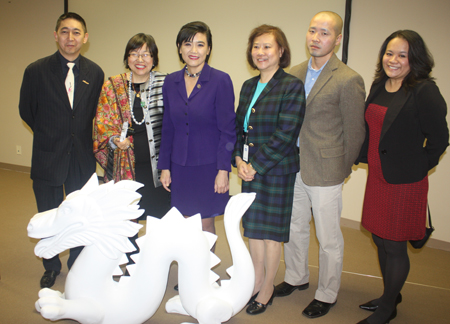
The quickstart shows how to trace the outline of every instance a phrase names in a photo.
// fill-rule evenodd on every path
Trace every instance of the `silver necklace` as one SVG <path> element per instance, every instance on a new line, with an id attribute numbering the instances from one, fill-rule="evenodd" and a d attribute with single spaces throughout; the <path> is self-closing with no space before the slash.
<path id="1" fill-rule="evenodd" d="M 200 75 L 202 71 L 200 71 L 196 73 L 193 74 L 189 73 L 187 65 L 186 66 L 185 71 L 186 75 L 188 75 L 190 77 L 194 78 L 200 76 Z"/>
<path id="2" fill-rule="evenodd" d="M 147 99 L 145 103 L 144 96 L 142 96 L 141 101 L 141 106 L 143 110 L 143 117 L 142 121 L 138 122 L 135 118 L 133 111 L 134 106 L 132 102 L 132 72 L 130 72 L 129 85 L 128 84 L 129 98 L 129 105 L 132 118 L 135 123 L 135 124 L 140 125 L 144 122 L 148 113 L 150 106 L 150 100 L 151 92 L 153 84 L 154 73 L 150 71 L 150 81 L 147 90 Z"/>

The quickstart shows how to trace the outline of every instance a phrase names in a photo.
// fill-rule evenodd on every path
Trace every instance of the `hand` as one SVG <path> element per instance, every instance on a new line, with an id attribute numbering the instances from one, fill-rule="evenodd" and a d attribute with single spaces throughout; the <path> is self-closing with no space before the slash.
<path id="1" fill-rule="evenodd" d="M 252 176 L 250 177 L 254 178 L 254 176 L 257 172 L 256 171 L 253 167 L 251 163 L 248 164 L 249 168 L 248 176 Z"/>
<path id="2" fill-rule="evenodd" d="M 169 188 L 169 187 L 171 183 L 171 171 L 166 169 L 161 171 L 161 175 L 160 180 L 164 188 L 169 192 L 171 192 L 171 190 Z"/>
<path id="3" fill-rule="evenodd" d="M 238 177 L 247 182 L 252 181 L 256 172 L 253 168 L 239 157 L 236 157 L 236 162 L 238 174 Z"/>
<path id="4" fill-rule="evenodd" d="M 120 138 L 118 137 L 117 137 L 113 139 L 114 144 L 120 149 L 123 150 L 127 150 L 130 146 L 130 142 L 129 138 L 126 138 L 124 141 L 120 142 Z"/>
<path id="5" fill-rule="evenodd" d="M 219 170 L 215 179 L 214 190 L 215 194 L 216 193 L 222 194 L 225 193 L 229 190 L 229 186 L 228 171 L 224 170 Z"/>

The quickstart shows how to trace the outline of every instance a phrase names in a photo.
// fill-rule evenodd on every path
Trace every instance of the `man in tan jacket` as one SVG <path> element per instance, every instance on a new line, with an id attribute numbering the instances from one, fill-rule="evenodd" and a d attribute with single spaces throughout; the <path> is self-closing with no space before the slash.
<path id="1" fill-rule="evenodd" d="M 310 237 L 310 221 L 313 214 L 320 247 L 319 266 L 319 281 L 314 300 L 304 309 L 303 314 L 311 319 L 325 315 L 336 302 L 339 288 L 343 262 L 344 242 L 340 227 L 340 219 L 342 207 L 342 188 L 345 178 L 349 176 L 365 137 L 364 106 L 365 92 L 363 78 L 339 60 L 334 53 L 335 47 L 341 43 L 342 19 L 337 13 L 324 11 L 315 15 L 311 21 L 306 38 L 307 45 L 311 58 L 303 63 L 292 68 L 290 73 L 301 79 L 305 83 L 306 105 L 306 113 L 299 139 L 300 157 L 300 171 L 297 175 L 294 192 L 294 199 L 289 243 L 285 244 L 285 258 L 286 268 L 285 281 L 276 287 L 277 296 L 287 296 L 297 289 L 302 290 L 309 288 L 308 252 Z"/>

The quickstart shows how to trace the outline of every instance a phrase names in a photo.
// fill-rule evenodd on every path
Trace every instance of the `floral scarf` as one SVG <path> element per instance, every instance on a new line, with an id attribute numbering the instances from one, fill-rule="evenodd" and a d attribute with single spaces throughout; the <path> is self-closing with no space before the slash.
<path id="1" fill-rule="evenodd" d="M 134 169 L 135 159 L 134 153 L 132 149 L 133 145 L 133 137 L 129 136 L 131 146 L 126 150 L 115 149 L 113 161 L 112 179 L 108 179 L 106 172 L 108 165 L 108 154 L 112 149 L 109 144 L 110 138 L 114 136 L 120 136 L 122 128 L 123 122 L 126 121 L 131 125 L 131 118 L 127 88 L 127 74 L 121 74 L 109 78 L 103 85 L 98 104 L 97 111 L 94 123 L 94 133 L 93 137 L 94 143 L 94 154 L 98 162 L 105 171 L 105 183 L 111 180 L 118 181 L 127 179 L 135 181 L 135 173 Z"/>

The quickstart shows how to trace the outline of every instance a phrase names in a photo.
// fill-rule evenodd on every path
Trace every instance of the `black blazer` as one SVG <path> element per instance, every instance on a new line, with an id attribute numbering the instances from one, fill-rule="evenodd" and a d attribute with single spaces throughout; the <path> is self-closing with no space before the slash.
<path id="1" fill-rule="evenodd" d="M 80 55 L 80 70 L 75 89 L 73 111 L 70 105 L 65 86 L 65 81 L 58 52 L 52 55 L 41 59 L 29 65 L 25 70 L 20 95 L 19 111 L 22 119 L 27 123 L 34 133 L 31 172 L 31 179 L 38 180 L 52 186 L 62 185 L 67 177 L 69 167 L 70 155 L 75 153 L 83 172 L 95 173 L 95 159 L 93 154 L 92 127 L 100 92 L 104 79 L 104 73 L 98 65 L 84 57 Z"/>
<path id="2" fill-rule="evenodd" d="M 423 81 L 407 92 L 402 87 L 395 95 L 393 101 L 388 109 L 383 123 L 378 151 L 380 155 L 381 165 L 384 178 L 388 183 L 395 184 L 410 183 L 419 181 L 427 175 L 428 171 L 438 164 L 440 157 L 449 144 L 449 132 L 446 120 L 447 108 L 445 100 L 440 93 L 439 89 L 433 81 Z M 366 109 L 385 85 L 385 80 L 373 84 L 366 102 Z M 369 130 L 366 122 L 366 137 L 359 157 L 356 164 L 360 162 L 367 163 L 367 157 L 369 134 Z"/>

